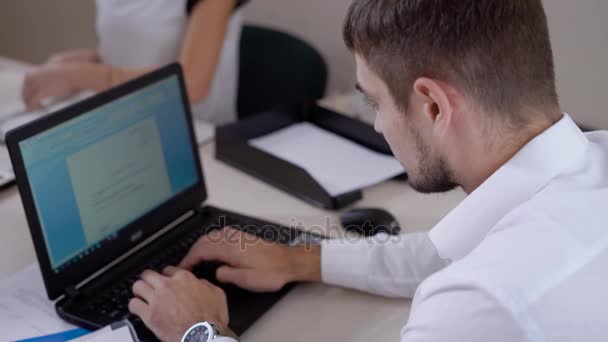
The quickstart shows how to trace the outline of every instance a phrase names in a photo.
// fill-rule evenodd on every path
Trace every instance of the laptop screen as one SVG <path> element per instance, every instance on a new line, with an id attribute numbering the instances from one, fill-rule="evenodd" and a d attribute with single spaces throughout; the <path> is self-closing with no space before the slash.
<path id="1" fill-rule="evenodd" d="M 183 103 L 178 76 L 172 76 L 138 91 L 109 103 L 20 142 L 19 144 L 52 267 L 55 273 L 79 261 L 107 243 L 117 238 L 123 228 L 199 182 L 198 176 L 186 113 Z"/>

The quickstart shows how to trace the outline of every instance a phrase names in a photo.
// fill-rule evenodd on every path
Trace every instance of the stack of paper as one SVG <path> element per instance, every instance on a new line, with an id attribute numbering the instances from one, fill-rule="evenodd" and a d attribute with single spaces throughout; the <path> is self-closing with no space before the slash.
<path id="1" fill-rule="evenodd" d="M 26 71 L 22 70 L 0 70 L 0 140 L 4 141 L 4 136 L 8 131 L 37 119 L 43 116 L 61 109 L 75 103 L 83 100 L 93 94 L 93 92 L 82 92 L 66 99 L 47 98 L 42 101 L 45 108 L 37 111 L 27 112 L 25 105 L 22 100 L 21 94 Z"/>
<path id="2" fill-rule="evenodd" d="M 51 99 L 46 99 L 43 104 L 46 106 L 42 109 L 37 111 L 25 112 L 25 108 L 17 112 L 7 112 L 11 109 L 10 106 L 6 107 L 0 102 L 0 140 L 4 141 L 5 135 L 11 130 L 47 115 L 62 109 L 70 105 L 81 101 L 95 94 L 89 91 L 85 91 L 63 100 Z"/>
<path id="3" fill-rule="evenodd" d="M 4 141 L 4 138 L 7 132 L 22 125 L 26 124 L 43 116 L 66 107 L 74 103 L 81 101 L 94 94 L 93 92 L 83 92 L 64 100 L 58 101 L 55 99 L 45 99 L 44 104 L 45 108 L 38 111 L 27 112 L 21 96 L 21 91 L 26 71 L 0 70 L 0 141 Z M 206 122 L 194 120 L 194 129 L 197 143 L 201 145 L 206 143 L 213 139 L 215 135 L 215 126 Z"/>
<path id="4" fill-rule="evenodd" d="M 120 322 L 91 334 L 86 331 L 68 323 L 59 318 L 55 312 L 54 303 L 49 300 L 46 293 L 38 264 L 34 264 L 0 283 L 0 340 L 5 341 L 16 341 L 20 340 L 31 341 L 63 340 L 85 335 L 73 341 L 98 342 L 129 342 L 138 340 L 132 336 L 134 332 L 131 327 L 126 321 Z"/>
<path id="5" fill-rule="evenodd" d="M 196 141 L 198 145 L 203 145 L 209 142 L 214 139 L 215 135 L 215 127 L 213 124 L 203 121 L 194 119 L 193 125 L 194 123 L 194 128 Z"/>
<path id="6" fill-rule="evenodd" d="M 25 71 L 0 70 L 0 120 L 4 119 L 6 116 L 25 111 L 25 106 L 21 98 L 21 91 L 25 75 Z"/>
<path id="7" fill-rule="evenodd" d="M 55 312 L 54 305 L 47 296 L 38 264 L 34 264 L 23 271 L 4 281 L 0 284 L 0 329 L 2 340 L 9 341 L 19 340 L 43 335 L 47 335 L 75 329 L 76 327 L 61 320 Z"/>
<path id="8" fill-rule="evenodd" d="M 305 169 L 331 196 L 336 196 L 376 184 L 402 174 L 404 171 L 399 161 L 392 157 L 373 151 L 335 134 L 307 122 L 296 124 L 262 137 L 250 140 L 249 144 L 265 152 Z"/>
<path id="9" fill-rule="evenodd" d="M 76 339 L 71 340 L 69 341 L 76 342 L 135 342 L 139 340 L 134 334 L 133 328 L 126 325 L 115 327 L 113 325 L 104 328 L 92 333 Z"/>

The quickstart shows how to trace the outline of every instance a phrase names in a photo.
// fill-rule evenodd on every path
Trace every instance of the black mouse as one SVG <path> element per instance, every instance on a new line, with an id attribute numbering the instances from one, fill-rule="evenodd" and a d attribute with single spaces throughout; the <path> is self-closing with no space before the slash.
<path id="1" fill-rule="evenodd" d="M 373 236 L 379 233 L 385 233 L 391 235 L 398 235 L 401 230 L 400 225 L 393 215 L 386 211 L 381 209 L 373 209 L 353 209 L 346 212 L 341 216 L 341 222 L 344 229 L 350 232 L 352 231 L 364 236 L 369 237 Z"/>

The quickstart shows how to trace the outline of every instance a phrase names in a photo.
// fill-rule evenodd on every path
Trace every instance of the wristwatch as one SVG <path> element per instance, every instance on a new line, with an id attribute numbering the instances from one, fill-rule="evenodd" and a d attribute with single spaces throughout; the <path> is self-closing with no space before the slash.
<path id="1" fill-rule="evenodd" d="M 225 331 L 219 329 L 214 323 L 208 322 L 201 322 L 194 325 L 188 329 L 182 338 L 181 342 L 210 342 L 220 336 L 231 337 L 236 340 L 237 336 L 233 332 L 228 329 Z"/>

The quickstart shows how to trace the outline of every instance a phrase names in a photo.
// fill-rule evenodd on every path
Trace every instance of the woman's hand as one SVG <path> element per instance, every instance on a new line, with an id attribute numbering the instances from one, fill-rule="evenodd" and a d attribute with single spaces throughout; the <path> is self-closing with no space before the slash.
<path id="1" fill-rule="evenodd" d="M 41 109 L 43 107 L 42 100 L 49 98 L 54 98 L 58 99 L 67 97 L 75 93 L 77 88 L 75 84 L 79 73 L 78 68 L 72 65 L 51 64 L 44 65 L 27 74 L 25 78 L 22 93 L 22 97 L 28 111 Z"/>
<path id="2" fill-rule="evenodd" d="M 52 55 L 48 60 L 46 64 L 56 64 L 79 63 L 100 63 L 100 60 L 97 49 L 74 49 L 76 50 L 71 50 Z"/>
<path id="3" fill-rule="evenodd" d="M 38 110 L 44 107 L 42 101 L 46 99 L 63 99 L 80 91 L 87 90 L 100 91 L 110 86 L 111 82 L 111 69 L 100 64 L 80 63 L 70 63 L 68 64 L 46 64 L 39 67 L 28 73 L 25 78 L 22 91 L 22 98 L 28 111 Z"/>

